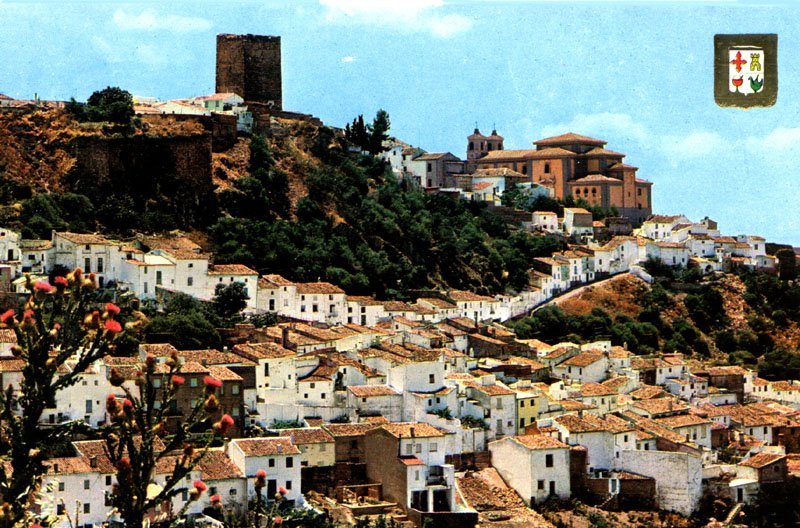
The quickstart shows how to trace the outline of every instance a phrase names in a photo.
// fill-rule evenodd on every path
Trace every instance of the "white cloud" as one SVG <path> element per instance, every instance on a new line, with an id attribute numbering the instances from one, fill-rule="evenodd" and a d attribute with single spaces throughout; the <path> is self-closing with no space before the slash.
<path id="1" fill-rule="evenodd" d="M 117 27 L 122 30 L 135 30 L 154 31 L 163 30 L 181 33 L 200 31 L 206 31 L 212 27 L 211 22 L 207 19 L 196 17 L 190 17 L 175 15 L 162 15 L 158 13 L 153 9 L 147 9 L 136 15 L 127 13 L 120 8 L 113 14 L 113 20 Z"/>
<path id="2" fill-rule="evenodd" d="M 638 123 L 628 114 L 620 113 L 603 112 L 592 114 L 576 114 L 571 121 L 546 126 L 541 129 L 541 136 L 546 137 L 571 132 L 584 135 L 597 136 L 607 139 L 613 137 L 616 144 L 626 138 L 644 144 L 652 140 L 651 134 L 644 125 Z"/>
<path id="3" fill-rule="evenodd" d="M 341 62 L 346 63 L 350 63 L 355 61 L 357 59 L 353 56 L 345 56 L 341 58 Z"/>
<path id="4" fill-rule="evenodd" d="M 751 151 L 756 152 L 768 153 L 776 151 L 786 152 L 787 151 L 792 151 L 796 152 L 797 148 L 800 147 L 800 128 L 777 127 L 764 137 L 759 137 L 751 136 L 746 139 L 746 145 Z"/>
<path id="5" fill-rule="evenodd" d="M 665 136 L 661 142 L 663 149 L 667 155 L 671 155 L 680 154 L 675 158 L 686 157 L 699 157 L 708 155 L 726 148 L 731 144 L 716 132 L 700 131 L 696 131 L 684 136 Z"/>
<path id="6" fill-rule="evenodd" d="M 428 32 L 440 38 L 448 38 L 470 30 L 473 24 L 473 20 L 461 14 L 442 14 L 441 9 L 444 5 L 443 0 L 319 0 L 321 5 L 326 9 L 326 21 L 331 22 L 346 22 L 387 27 L 409 32 Z"/>
<path id="7" fill-rule="evenodd" d="M 124 61 L 123 55 L 116 49 L 104 38 L 97 36 L 93 36 L 91 39 L 93 46 L 103 55 L 109 63 L 119 63 Z"/>

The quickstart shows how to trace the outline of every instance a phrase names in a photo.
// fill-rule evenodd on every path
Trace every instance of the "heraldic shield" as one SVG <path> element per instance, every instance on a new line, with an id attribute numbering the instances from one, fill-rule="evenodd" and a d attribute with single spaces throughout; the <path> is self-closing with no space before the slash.
<path id="1" fill-rule="evenodd" d="M 777 96 L 777 35 L 715 35 L 715 100 L 721 106 L 737 106 L 741 107 L 770 106 L 774 104 Z"/>

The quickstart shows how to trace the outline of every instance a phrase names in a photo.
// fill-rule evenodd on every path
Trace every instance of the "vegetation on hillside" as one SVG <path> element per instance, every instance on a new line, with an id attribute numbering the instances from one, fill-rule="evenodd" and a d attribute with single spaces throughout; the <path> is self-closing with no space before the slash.
<path id="1" fill-rule="evenodd" d="M 535 236 L 512 230 L 483 204 L 457 201 L 439 195 L 428 195 L 404 182 L 398 182 L 383 162 L 369 155 L 352 155 L 330 130 L 321 129 L 311 153 L 322 162 L 306 176 L 307 195 L 298 201 L 293 219 L 278 207 L 288 202 L 279 191 L 269 195 L 263 190 L 271 187 L 251 182 L 236 185 L 237 201 L 225 199 L 226 215 L 210 228 L 220 261 L 245 263 L 264 273 L 279 273 L 291 279 L 305 281 L 326 280 L 342 286 L 348 293 L 390 295 L 409 289 L 442 286 L 470 289 L 486 293 L 503 291 L 507 288 L 519 290 L 526 286 L 528 264 L 533 257 L 547 255 L 563 247 L 557 238 Z M 282 175 L 262 138 L 254 137 L 251 146 L 251 173 L 278 181 L 277 189 L 284 189 Z"/>
<path id="2" fill-rule="evenodd" d="M 565 302 L 562 307 L 548 306 L 527 317 L 507 323 L 522 338 L 537 338 L 549 343 L 568 341 L 582 343 L 600 339 L 610 339 L 614 345 L 626 345 L 633 353 L 679 352 L 696 357 L 715 360 L 725 364 L 735 364 L 758 368 L 760 376 L 771 380 L 800 378 L 800 285 L 769 274 L 738 269 L 735 274 L 703 276 L 696 270 L 670 267 L 648 262 L 646 267 L 656 280 L 652 286 L 634 289 L 629 292 L 617 292 L 613 303 L 604 304 L 606 296 L 591 289 L 579 300 Z"/>

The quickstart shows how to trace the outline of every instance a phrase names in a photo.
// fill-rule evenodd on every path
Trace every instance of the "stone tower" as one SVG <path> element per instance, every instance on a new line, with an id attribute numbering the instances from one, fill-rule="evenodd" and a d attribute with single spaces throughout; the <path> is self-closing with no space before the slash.
<path id="1" fill-rule="evenodd" d="M 243 97 L 246 102 L 256 102 L 271 105 L 278 110 L 282 109 L 281 45 L 279 36 L 218 34 L 217 42 L 216 93 L 235 93 Z"/>

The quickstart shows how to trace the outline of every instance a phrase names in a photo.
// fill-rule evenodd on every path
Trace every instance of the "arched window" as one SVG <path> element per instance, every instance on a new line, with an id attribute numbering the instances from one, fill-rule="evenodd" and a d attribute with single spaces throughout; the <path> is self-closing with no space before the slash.
<path id="1" fill-rule="evenodd" d="M 521 171 L 521 172 L 523 175 L 527 175 L 527 165 L 523 165 Z"/>
<path id="2" fill-rule="evenodd" d="M 592 193 L 594 196 L 597 192 L 597 189 L 596 188 L 592 188 Z"/>
<path id="3" fill-rule="evenodd" d="M 544 172 L 545 174 L 549 174 L 550 172 L 550 164 L 549 162 L 545 162 L 544 167 Z"/>
<path id="4" fill-rule="evenodd" d="M 474 148 L 474 143 L 470 141 L 468 145 L 468 150 L 473 150 Z"/>

